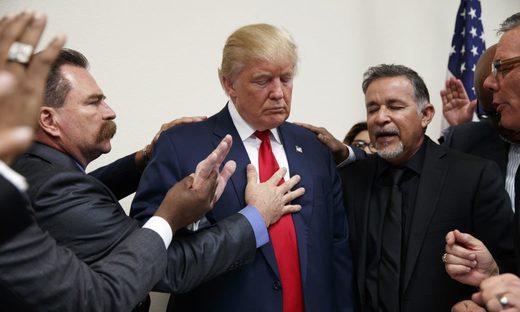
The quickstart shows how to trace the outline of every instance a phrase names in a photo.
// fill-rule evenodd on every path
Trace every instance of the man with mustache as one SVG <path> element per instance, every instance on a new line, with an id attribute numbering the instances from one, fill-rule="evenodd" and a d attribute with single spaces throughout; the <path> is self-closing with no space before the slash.
<path id="1" fill-rule="evenodd" d="M 513 218 L 499 170 L 495 163 L 458 152 L 436 144 L 425 135 L 425 131 L 434 114 L 434 108 L 430 101 L 428 91 L 422 79 L 415 71 L 401 65 L 380 65 L 368 69 L 364 76 L 363 86 L 370 138 L 377 150 L 377 154 L 344 166 L 340 171 L 351 233 L 350 239 L 354 258 L 354 266 L 360 311 L 449 311 L 454 304 L 472 293 L 475 289 L 452 280 L 445 272 L 441 257 L 444 252 L 444 234 L 455 228 L 479 235 L 494 252 L 500 267 L 511 267 L 514 258 L 511 223 Z"/>
<path id="2" fill-rule="evenodd" d="M 54 63 L 46 83 L 44 105 L 40 110 L 34 145 L 14 164 L 13 168 L 25 176 L 29 184 L 28 193 L 39 224 L 45 230 L 61 245 L 73 251 L 77 257 L 89 265 L 104 258 L 129 236 L 140 228 L 139 223 L 126 215 L 118 200 L 135 191 L 145 165 L 146 155 L 141 151 L 123 158 L 90 174 L 84 172 L 87 165 L 102 154 L 110 152 L 111 147 L 110 140 L 115 132 L 115 114 L 105 101 L 105 96 L 87 69 L 88 61 L 80 52 L 64 48 Z M 166 273 L 154 289 L 166 292 L 183 292 L 217 275 L 234 269 L 253 260 L 256 248 L 267 242 L 267 226 L 275 222 L 283 213 L 297 211 L 298 205 L 283 206 L 303 192 L 290 192 L 284 196 L 297 182 L 297 177 L 288 180 L 285 186 L 277 186 L 276 177 L 268 183 L 257 184 L 253 170 L 248 191 L 255 191 L 245 195 L 247 207 L 208 230 L 184 239 L 174 239 L 167 250 L 167 264 Z M 192 189 L 204 188 L 207 181 L 204 177 L 213 175 L 229 151 L 232 141 L 230 136 L 226 136 L 208 152 L 211 165 L 198 166 L 194 171 Z M 182 224 L 172 227 L 173 233 L 199 218 L 208 210 L 200 211 L 201 207 L 191 207 L 173 219 Z M 234 173 L 235 163 L 231 161 L 225 163 L 217 179 L 218 183 L 211 206 L 220 195 L 228 179 Z M 182 203 L 190 193 L 186 192 L 171 200 Z M 140 311 L 148 311 L 148 305 L 141 303 L 135 308 Z M 285 172 L 280 169 L 276 174 L 279 179 Z"/>

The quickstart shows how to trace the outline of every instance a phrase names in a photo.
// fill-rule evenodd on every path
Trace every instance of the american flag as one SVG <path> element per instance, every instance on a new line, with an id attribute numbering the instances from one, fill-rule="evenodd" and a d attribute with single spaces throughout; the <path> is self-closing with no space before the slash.
<path id="1" fill-rule="evenodd" d="M 448 78 L 454 76 L 462 81 L 470 99 L 473 100 L 476 98 L 473 86 L 474 74 L 477 61 L 485 49 L 484 33 L 481 18 L 481 7 L 480 0 L 461 0 L 456 19 L 455 28 L 452 40 L 450 54 L 448 64 Z"/>

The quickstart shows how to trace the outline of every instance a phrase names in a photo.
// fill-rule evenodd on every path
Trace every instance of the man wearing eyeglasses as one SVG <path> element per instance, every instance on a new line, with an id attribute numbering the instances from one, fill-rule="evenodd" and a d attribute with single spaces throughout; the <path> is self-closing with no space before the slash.
<path id="1" fill-rule="evenodd" d="M 484 244 L 470 235 L 458 233 L 448 233 L 446 251 L 448 255 L 447 259 L 446 268 L 450 275 L 460 281 L 467 283 L 472 283 L 480 287 L 480 291 L 472 296 L 473 301 L 486 307 L 488 311 L 520 311 L 520 280 L 517 276 L 510 274 L 505 274 L 485 279 L 488 275 L 483 275 L 486 266 L 494 265 L 494 260 Z M 520 132 L 520 71 L 517 67 L 520 67 L 520 13 L 516 13 L 505 20 L 498 31 L 503 34 L 498 43 L 491 68 L 491 72 L 484 81 L 484 86 L 493 92 L 493 105 L 496 109 L 499 116 L 499 125 L 515 132 Z M 467 302 L 464 307 L 457 307 L 456 312 L 467 311 L 477 311 L 474 304 Z M 518 212 L 516 216 L 517 240 L 516 244 L 517 252 L 517 263 L 520 264 L 518 256 L 518 235 L 520 228 Z M 475 265 L 471 266 L 466 265 L 474 261 Z M 519 201 L 515 201 L 515 206 L 520 205 Z M 485 311 L 483 308 L 478 311 Z"/>

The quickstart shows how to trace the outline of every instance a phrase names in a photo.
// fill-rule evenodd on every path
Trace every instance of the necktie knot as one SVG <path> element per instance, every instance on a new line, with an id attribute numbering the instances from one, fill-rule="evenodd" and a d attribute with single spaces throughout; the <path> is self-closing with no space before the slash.
<path id="1" fill-rule="evenodd" d="M 390 168 L 389 171 L 389 176 L 392 183 L 392 185 L 399 185 L 402 179 L 405 169 L 403 168 Z"/>
<path id="2" fill-rule="evenodd" d="M 259 138 L 262 142 L 265 142 L 270 140 L 270 130 L 266 130 L 262 131 L 255 131 L 254 135 Z"/>

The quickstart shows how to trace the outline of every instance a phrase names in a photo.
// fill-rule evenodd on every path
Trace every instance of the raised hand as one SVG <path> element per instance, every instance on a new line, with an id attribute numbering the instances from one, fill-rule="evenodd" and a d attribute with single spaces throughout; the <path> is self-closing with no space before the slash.
<path id="1" fill-rule="evenodd" d="M 477 104 L 477 100 L 470 101 L 463 84 L 460 80 L 452 77 L 446 81 L 445 87 L 446 88 L 440 91 L 443 107 L 443 114 L 445 118 L 451 126 L 465 123 L 471 121 Z"/>

